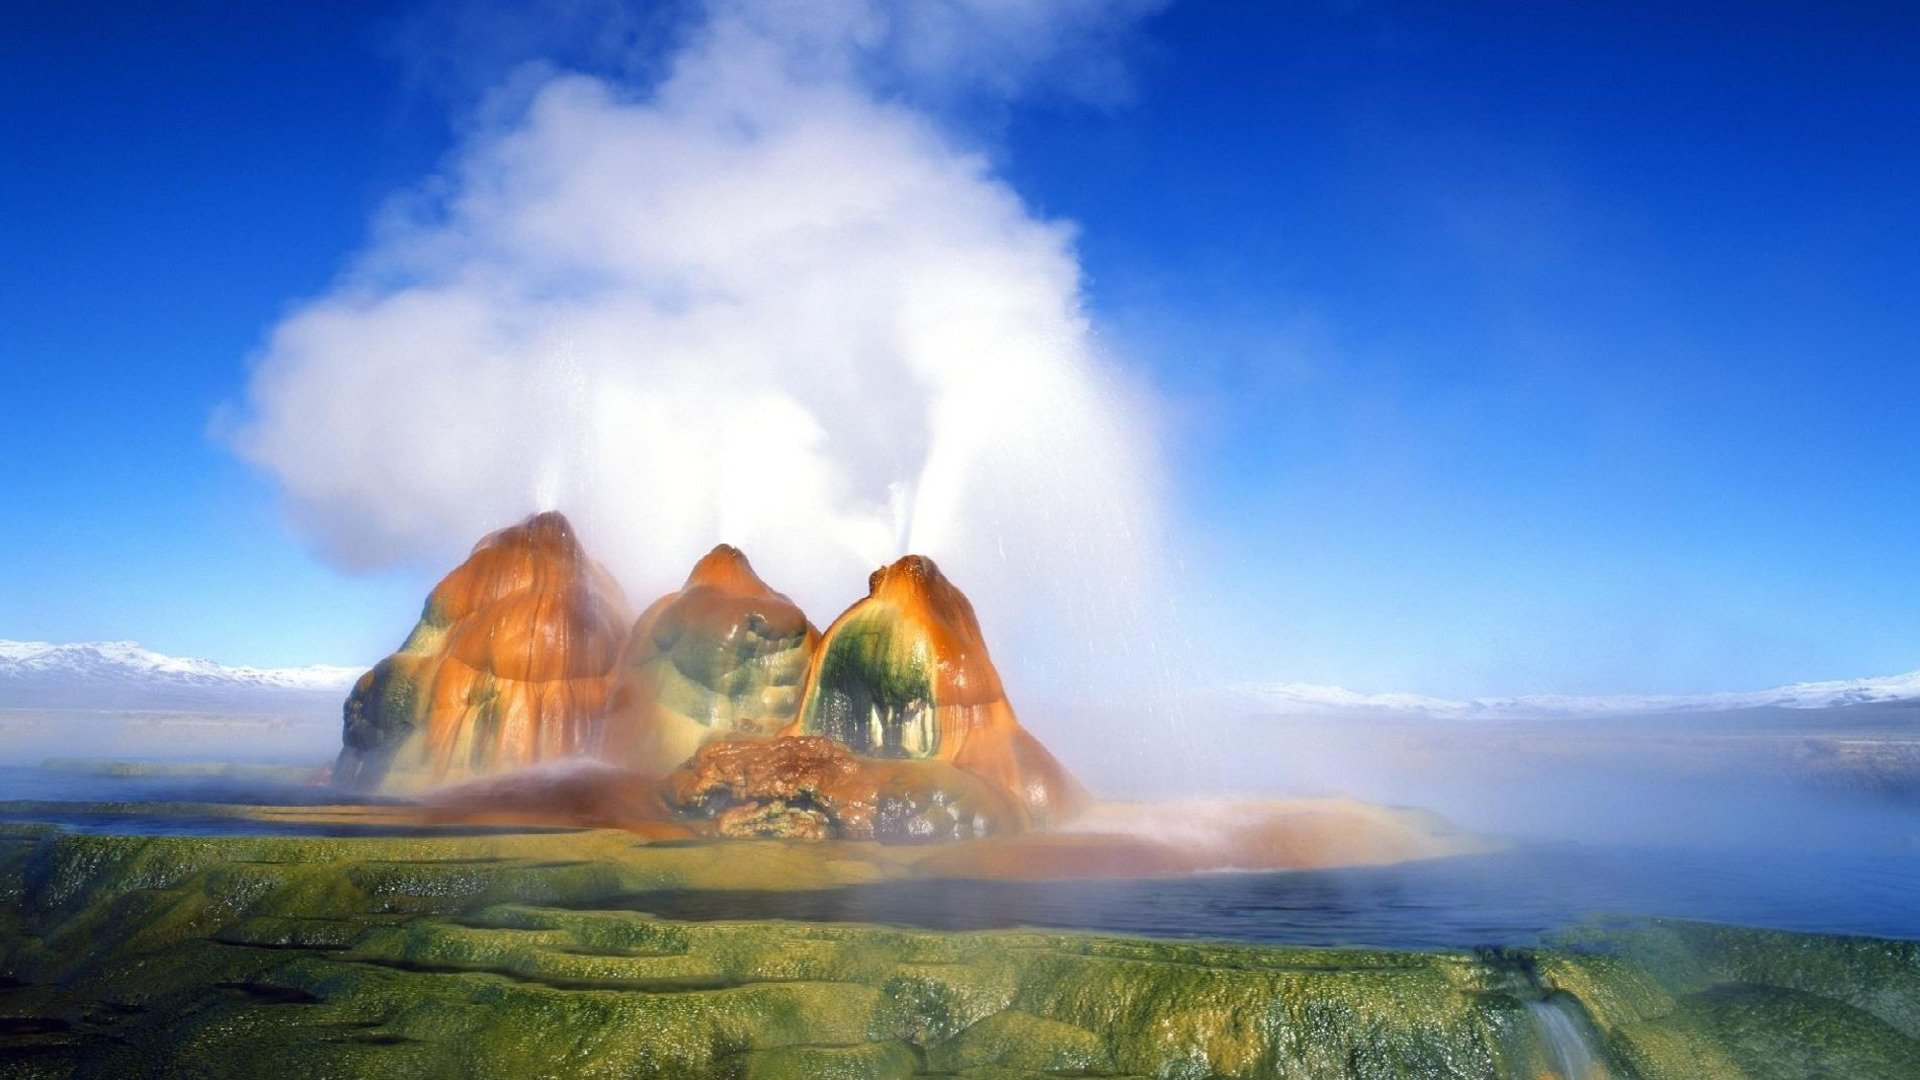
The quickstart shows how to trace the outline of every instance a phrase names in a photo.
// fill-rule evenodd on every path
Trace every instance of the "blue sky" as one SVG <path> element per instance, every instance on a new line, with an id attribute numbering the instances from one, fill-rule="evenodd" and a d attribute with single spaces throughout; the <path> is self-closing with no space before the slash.
<path id="1" fill-rule="evenodd" d="M 1541 5 L 1245 4 L 1188 0 L 1146 20 L 1127 45 L 1128 92 L 1093 103 L 1057 92 L 951 120 L 1039 213 L 1076 222 L 1089 303 L 1112 353 L 1143 376 L 1163 402 L 1185 558 L 1183 604 L 1216 677 L 1286 679 L 1441 693 L 1702 691 L 1920 667 L 1920 431 L 1909 404 L 1920 390 L 1920 15 L 1896 5 Z M 427 175 L 452 146 L 466 94 L 531 47 L 573 62 L 565 41 L 423 59 L 406 5 L 194 5 L 179 13 L 87 3 L 9 14 L 0 41 L 0 104 L 10 149 L 0 166 L 0 453 L 0 637 L 138 640 L 165 651 L 257 664 L 370 661 L 402 637 L 433 570 L 419 566 L 351 576 L 327 566 L 283 522 L 274 487 L 210 434 L 216 414 L 243 396 L 248 358 L 290 305 L 323 289 L 358 247 L 384 198 Z"/>

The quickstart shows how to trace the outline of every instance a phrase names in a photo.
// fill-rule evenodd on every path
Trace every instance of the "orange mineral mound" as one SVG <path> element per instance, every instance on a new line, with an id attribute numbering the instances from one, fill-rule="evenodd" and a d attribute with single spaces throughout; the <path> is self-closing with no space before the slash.
<path id="1" fill-rule="evenodd" d="M 335 782 L 357 790 L 403 791 L 416 790 L 579 754 L 605 741 L 605 712 L 630 614 L 621 589 L 605 569 L 585 556 L 566 517 L 550 511 L 484 537 L 465 561 L 434 588 L 416 626 L 400 649 L 360 678 L 345 705 L 344 747 L 335 768 Z"/>
<path id="2" fill-rule="evenodd" d="M 761 580 L 738 548 L 720 544 L 696 564 L 682 589 L 653 603 L 634 625 L 619 666 L 605 756 L 651 775 L 660 775 L 682 763 L 710 738 L 738 734 L 770 734 L 789 726 L 797 715 L 803 680 L 820 635 L 795 604 Z"/>
<path id="3" fill-rule="evenodd" d="M 872 574 L 868 594 L 831 625 L 814 652 L 798 718 L 787 733 L 829 737 L 868 757 L 941 760 L 991 783 L 1023 805 L 1031 825 L 1044 826 L 1069 818 L 1087 802 L 1085 790 L 1016 719 L 986 648 L 976 616 L 968 599 L 926 557 L 910 555 Z"/>

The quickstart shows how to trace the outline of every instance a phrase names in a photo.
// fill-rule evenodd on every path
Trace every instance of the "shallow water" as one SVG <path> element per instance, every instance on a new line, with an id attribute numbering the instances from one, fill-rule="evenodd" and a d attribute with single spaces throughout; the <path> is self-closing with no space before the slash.
<path id="1" fill-rule="evenodd" d="M 674 918 L 880 922 L 953 930 L 1037 926 L 1171 938 L 1427 949 L 1536 944 L 1557 930 L 1603 915 L 1663 916 L 1794 930 L 1920 939 L 1920 845 L 1896 830 L 1856 844 L 1703 844 L 1596 843 L 1524 839 L 1502 852 L 1377 867 L 1260 873 L 1219 873 L 1155 880 L 1034 882 L 912 879 L 842 889 L 787 892 L 658 891 L 624 898 L 624 906 Z M 223 806 L 309 805 L 344 801 L 342 793 L 267 771 L 217 775 L 132 776 L 29 768 L 0 768 L 0 820 L 47 822 L 80 831 L 105 833 L 398 835 L 530 831 L 526 829 L 267 822 L 219 813 Z"/>
<path id="2" fill-rule="evenodd" d="M 82 761 L 69 768 L 0 765 L 0 802 L 139 803 L 172 804 L 195 803 L 243 806 L 301 806 L 393 802 L 398 800 L 355 796 L 312 781 L 313 770 L 273 766 L 231 767 L 226 771 L 194 771 L 190 766 L 155 765 L 155 773 L 133 775 L 106 770 L 121 763 L 104 763 L 96 769 Z"/>
<path id="3" fill-rule="evenodd" d="M 522 834 L 530 832 L 568 832 L 574 829 L 463 824 L 435 825 L 406 825 L 269 821 L 174 812 L 146 814 L 119 810 L 71 814 L 59 817 L 38 810 L 22 811 L 0 802 L 0 823 L 55 823 L 74 833 L 108 835 L 182 836 L 247 835 L 393 838 Z"/>
<path id="4" fill-rule="evenodd" d="M 345 803 L 391 803 L 399 800 L 358 797 L 311 782 L 309 770 L 269 767 L 202 773 L 186 770 L 136 776 L 77 767 L 0 766 L 0 822 L 55 824 L 80 833 L 156 835 L 280 835 L 399 836 L 525 832 L 526 828 L 455 826 L 446 827 L 263 820 L 232 811 L 250 807 L 339 805 Z"/>
<path id="5" fill-rule="evenodd" d="M 1806 856 L 1790 869 L 1755 853 L 1613 848 L 1558 844 L 1382 867 L 1263 873 L 1224 873 L 1156 880 L 1032 882 L 907 880 L 846 888 L 783 893 L 668 891 L 627 896 L 621 905 L 675 919 L 785 919 L 895 923 L 950 931 L 1031 926 L 1161 937 L 1330 946 L 1345 945 L 1424 949 L 1536 944 L 1554 931 L 1605 915 L 1665 916 L 1785 929 L 1920 939 L 1920 862 L 1909 856 L 1861 854 Z"/>
<path id="6" fill-rule="evenodd" d="M 1562 996 L 1550 999 L 1527 1002 L 1528 1012 L 1548 1051 L 1554 1074 L 1564 1080 L 1585 1080 L 1590 1077 L 1608 1075 L 1599 1068 L 1589 1038 L 1576 1014 L 1578 1006 Z"/>

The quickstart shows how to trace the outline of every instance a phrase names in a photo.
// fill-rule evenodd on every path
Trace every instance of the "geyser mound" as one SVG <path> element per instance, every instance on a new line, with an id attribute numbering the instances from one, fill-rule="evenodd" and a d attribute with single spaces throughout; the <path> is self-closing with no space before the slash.
<path id="1" fill-rule="evenodd" d="M 650 775 L 661 774 L 686 760 L 708 739 L 729 735 L 773 734 L 789 726 L 797 715 L 804 682 L 819 633 L 795 604 L 761 580 L 740 550 L 723 543 L 697 562 L 683 588 L 656 601 L 638 618 L 623 652 L 611 705 L 605 756 Z"/>
<path id="2" fill-rule="evenodd" d="M 821 635 L 793 602 L 760 579 L 739 549 L 721 544 L 696 564 L 682 589 L 651 604 L 628 632 L 627 604 L 609 574 L 584 554 L 565 517 L 547 512 L 488 536 L 434 591 L 403 648 L 363 676 L 348 699 L 336 782 L 359 790 L 412 791 L 520 770 L 521 780 L 467 787 L 459 802 L 476 812 L 492 792 L 523 809 L 543 802 L 559 810 L 580 801 L 563 787 L 585 775 L 527 769 L 576 756 L 603 758 L 640 797 L 610 801 L 718 835 L 925 841 L 978 839 L 1058 823 L 1084 807 L 1086 791 L 1016 720 L 968 599 L 924 556 L 908 556 L 871 574 L 868 593 Z M 606 787 L 615 780 L 595 773 L 589 786 Z"/>
<path id="3" fill-rule="evenodd" d="M 399 650 L 361 677 L 345 703 L 344 746 L 335 767 L 335 783 L 356 790 L 414 790 L 582 754 L 601 743 L 607 703 L 631 615 L 621 588 L 604 568 L 586 557 L 566 517 L 549 511 L 488 535 L 430 594 L 420 619 Z"/>
<path id="4" fill-rule="evenodd" d="M 697 563 L 683 588 L 653 603 L 632 626 L 619 589 L 601 566 L 586 557 L 564 516 L 547 512 L 490 535 L 435 589 L 404 647 L 363 676 L 348 699 L 336 781 L 355 789 L 427 793 L 419 803 L 377 810 L 387 823 L 620 827 L 651 840 L 705 837 L 873 841 L 889 846 L 848 857 L 889 873 L 972 878 L 1137 877 L 1205 871 L 1371 863 L 1485 849 L 1426 816 L 1336 800 L 1250 801 L 1197 805 L 1092 806 L 1087 792 L 1016 718 L 968 598 L 926 556 L 908 555 L 870 575 L 868 593 L 819 634 L 794 603 L 759 579 L 740 550 L 721 544 Z"/>
<path id="5" fill-rule="evenodd" d="M 941 760 L 989 781 L 1021 801 L 1035 826 L 1057 822 L 1079 811 L 1087 801 L 1086 791 L 1044 747 L 1018 723 L 989 654 L 972 605 L 929 558 L 910 554 L 870 575 L 869 594 L 832 623 L 815 652 L 799 717 L 789 733 L 825 736 L 869 757 Z"/>

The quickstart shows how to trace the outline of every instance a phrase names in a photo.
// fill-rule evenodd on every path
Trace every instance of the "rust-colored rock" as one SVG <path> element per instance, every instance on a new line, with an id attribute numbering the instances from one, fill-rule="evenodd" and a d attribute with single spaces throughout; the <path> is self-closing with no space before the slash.
<path id="1" fill-rule="evenodd" d="M 828 737 L 868 757 L 946 762 L 997 787 L 1024 807 L 1030 825 L 1056 824 L 1078 812 L 1088 800 L 1084 789 L 1017 720 L 990 658 L 971 604 L 928 558 L 911 555 L 877 571 L 869 579 L 869 593 L 830 626 L 814 652 L 799 716 L 788 733 Z"/>
<path id="2" fill-rule="evenodd" d="M 669 803 L 683 810 L 697 812 L 728 803 L 752 801 L 813 802 L 821 798 L 824 790 L 860 770 L 860 760 L 832 740 L 816 738 L 766 739 L 735 738 L 717 741 L 701 748 L 688 762 L 665 778 L 665 791 Z"/>
<path id="3" fill-rule="evenodd" d="M 709 742 L 664 780 L 665 801 L 681 813 L 710 820 L 714 831 L 724 836 L 811 839 L 872 839 L 887 843 L 925 843 L 975 839 L 1018 832 L 1027 821 L 1024 806 L 981 779 L 938 760 L 882 760 L 861 758 L 831 739 L 804 737 L 730 738 Z"/>
<path id="4" fill-rule="evenodd" d="M 550 511 L 484 537 L 468 558 L 433 589 L 416 626 L 400 649 L 359 679 L 345 706 L 344 747 L 335 768 L 335 782 L 354 790 L 411 791 L 580 754 L 604 742 L 606 706 L 631 613 L 614 578 L 583 552 L 566 517 Z"/>
<path id="5" fill-rule="evenodd" d="M 789 726 L 797 715 L 804 677 L 819 634 L 793 602 L 761 581 L 739 549 L 720 544 L 696 564 L 684 587 L 652 604 L 634 626 L 621 660 L 611 708 L 617 721 L 609 727 L 610 744 L 601 750 L 608 758 L 657 776 L 677 766 L 710 738 L 736 734 L 770 734 Z"/>

